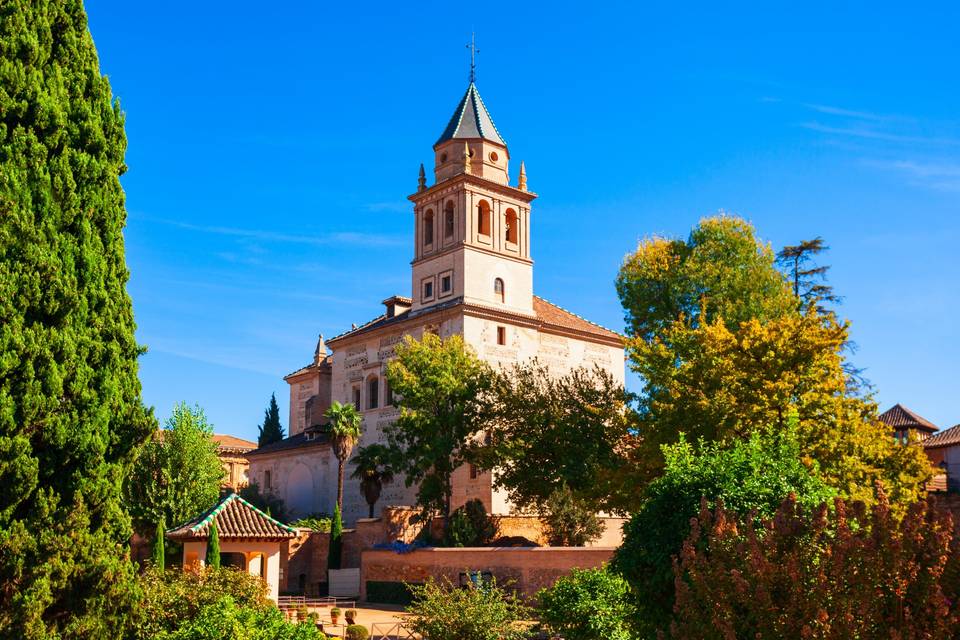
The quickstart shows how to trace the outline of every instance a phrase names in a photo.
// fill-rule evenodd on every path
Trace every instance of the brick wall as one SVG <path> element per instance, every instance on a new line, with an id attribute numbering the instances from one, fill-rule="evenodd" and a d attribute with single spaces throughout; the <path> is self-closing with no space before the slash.
<path id="1" fill-rule="evenodd" d="M 610 547 L 575 548 L 429 548 L 401 554 L 386 550 L 366 550 L 362 552 L 361 573 L 361 599 L 365 601 L 367 582 L 424 583 L 428 578 L 441 579 L 445 578 L 458 585 L 461 574 L 466 571 L 490 572 L 501 586 L 508 586 L 529 600 L 541 588 L 552 586 L 558 578 L 569 573 L 574 568 L 588 568 L 597 567 L 610 560 L 615 549 Z"/>

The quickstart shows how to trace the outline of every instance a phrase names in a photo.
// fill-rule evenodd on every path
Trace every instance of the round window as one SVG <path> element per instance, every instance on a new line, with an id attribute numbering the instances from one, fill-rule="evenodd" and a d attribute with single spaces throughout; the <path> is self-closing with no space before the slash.
<path id="1" fill-rule="evenodd" d="M 498 154 L 495 152 L 491 152 L 489 155 L 489 159 L 493 162 L 497 162 L 499 158 Z"/>

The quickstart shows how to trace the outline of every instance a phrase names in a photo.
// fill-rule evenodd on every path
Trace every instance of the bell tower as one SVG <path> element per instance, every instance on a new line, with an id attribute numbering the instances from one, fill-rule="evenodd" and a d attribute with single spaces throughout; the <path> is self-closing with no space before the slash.
<path id="1" fill-rule="evenodd" d="M 527 190 L 525 168 L 521 162 L 518 186 L 511 186 L 509 176 L 509 151 L 480 96 L 471 74 L 471 81 L 445 129 L 435 144 L 434 184 L 428 187 L 422 165 L 417 192 L 408 198 L 414 203 L 415 233 L 412 285 L 413 311 L 445 303 L 462 302 L 494 307 L 526 315 L 533 315 L 532 266 L 530 247 L 530 204 L 537 195 Z"/>

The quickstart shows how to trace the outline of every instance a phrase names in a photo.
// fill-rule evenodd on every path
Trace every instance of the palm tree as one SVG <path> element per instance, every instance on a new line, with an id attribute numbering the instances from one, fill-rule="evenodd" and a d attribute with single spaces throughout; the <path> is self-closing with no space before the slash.
<path id="1" fill-rule="evenodd" d="M 360 488 L 369 506 L 369 517 L 374 518 L 374 507 L 380 496 L 384 484 L 393 481 L 394 473 L 388 462 L 389 450 L 383 444 L 372 444 L 365 447 L 361 447 L 351 462 L 356 466 L 350 478 L 360 480 Z"/>
<path id="2" fill-rule="evenodd" d="M 344 404 L 334 401 L 324 415 L 330 420 L 329 430 L 333 450 L 338 462 L 338 476 L 337 505 L 342 514 L 343 505 L 344 464 L 349 457 L 354 445 L 361 435 L 362 417 L 353 404 Z"/>

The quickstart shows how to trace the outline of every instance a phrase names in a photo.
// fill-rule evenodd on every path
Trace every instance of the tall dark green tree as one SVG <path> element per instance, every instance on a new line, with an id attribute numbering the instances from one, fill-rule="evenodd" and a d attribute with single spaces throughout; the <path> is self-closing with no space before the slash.
<path id="1" fill-rule="evenodd" d="M 829 249 L 820 236 L 810 240 L 802 240 L 799 244 L 786 246 L 777 253 L 777 264 L 783 269 L 793 289 L 794 294 L 803 304 L 813 305 L 822 313 L 827 312 L 826 303 L 835 303 L 840 301 L 832 286 L 826 283 L 826 275 L 830 268 L 830 265 L 818 265 L 815 258 L 821 253 Z"/>
<path id="2" fill-rule="evenodd" d="M 163 519 L 158 521 L 152 548 L 151 558 L 154 566 L 158 569 L 162 571 L 165 565 L 165 544 L 164 540 L 165 528 Z"/>
<path id="3" fill-rule="evenodd" d="M 211 523 L 206 554 L 206 565 L 211 568 L 218 569 L 220 568 L 220 547 L 218 533 L 216 523 Z"/>
<path id="4" fill-rule="evenodd" d="M 285 436 L 283 428 L 280 421 L 279 409 L 275 398 L 275 394 L 272 394 L 269 404 L 265 412 L 263 423 L 258 426 L 259 432 L 258 445 L 262 446 L 282 440 Z"/>
<path id="5" fill-rule="evenodd" d="M 37 638 L 114 638 L 130 608 L 130 580 L 134 572 L 126 551 L 131 525 L 121 503 L 121 485 L 135 448 L 147 438 L 155 423 L 142 404 L 136 364 L 142 348 L 136 343 L 122 233 L 126 217 L 124 195 L 118 178 L 126 171 L 124 117 L 100 66 L 81 0 L 10 0 L 0 3 L 0 637 Z"/>

